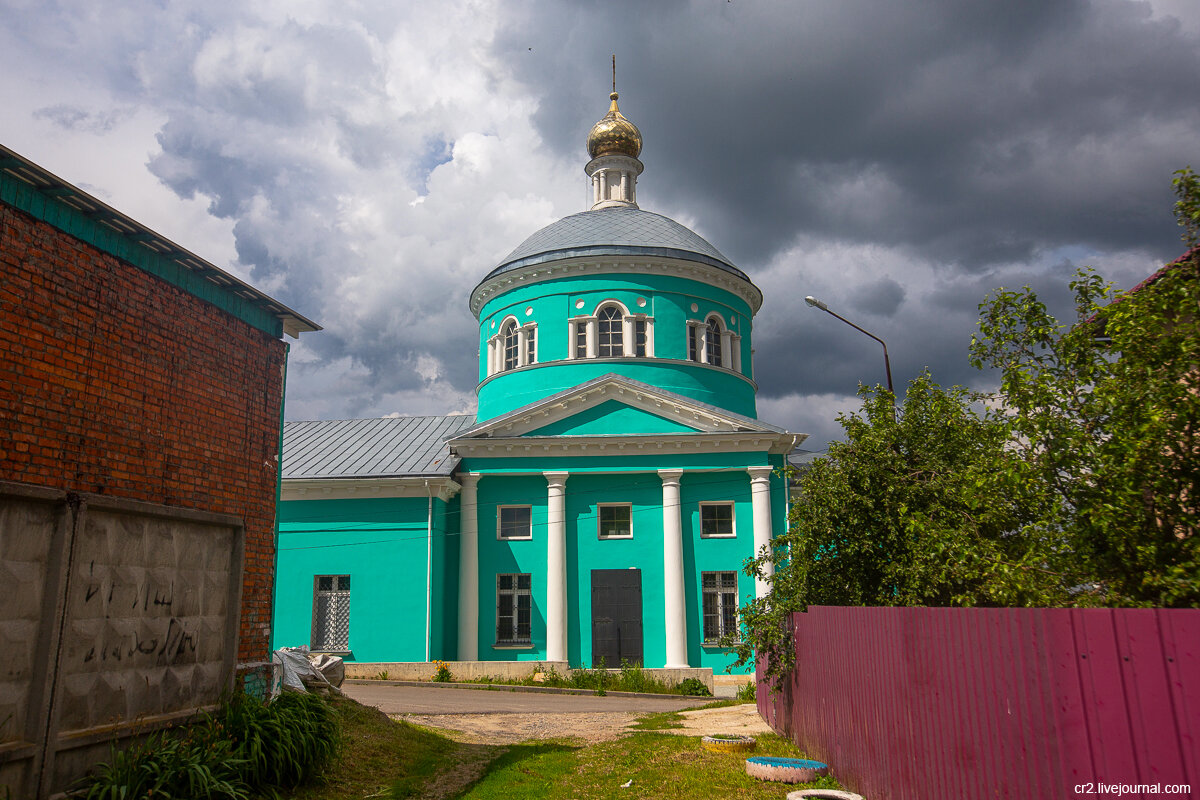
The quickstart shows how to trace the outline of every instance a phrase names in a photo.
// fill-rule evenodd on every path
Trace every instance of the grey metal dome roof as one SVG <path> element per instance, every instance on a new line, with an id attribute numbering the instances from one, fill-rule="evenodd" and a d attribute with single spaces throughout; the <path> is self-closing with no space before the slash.
<path id="1" fill-rule="evenodd" d="M 704 263 L 721 269 L 748 281 L 748 276 L 736 267 L 712 245 L 690 229 L 664 216 L 628 207 L 612 207 L 583 212 L 566 217 L 535 232 L 506 257 L 480 283 L 502 273 L 531 265 L 569 257 L 601 255 L 641 255 L 679 258 Z"/>

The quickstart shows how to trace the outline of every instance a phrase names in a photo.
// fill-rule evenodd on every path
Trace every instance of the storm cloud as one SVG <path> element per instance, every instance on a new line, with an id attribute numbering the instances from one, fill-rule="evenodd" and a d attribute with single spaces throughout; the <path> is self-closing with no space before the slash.
<path id="1" fill-rule="evenodd" d="M 884 381 L 880 345 L 802 301 L 809 294 L 887 341 L 898 387 L 927 365 L 940 382 L 988 385 L 965 361 L 979 302 L 994 288 L 1032 284 L 1066 314 L 1066 281 L 1085 262 L 1122 286 L 1131 286 L 1182 249 L 1171 213 L 1171 172 L 1200 160 L 1200 12 L 1189 3 L 1082 0 L 755 3 L 747 2 L 453 2 L 417 4 L 102 2 L 86 5 L 6 1 L 0 51 L 7 105 L 0 141 L 279 298 L 327 328 L 293 345 L 286 410 L 290 419 L 472 411 L 477 370 L 476 333 L 465 299 L 477 281 L 526 236 L 547 223 L 585 208 L 584 136 L 606 109 L 613 52 L 622 110 L 644 133 L 639 204 L 691 226 L 749 274 L 768 298 L 755 322 L 755 369 L 762 417 L 825 442 L 836 433 L 835 414 L 857 408 L 856 387 Z"/>

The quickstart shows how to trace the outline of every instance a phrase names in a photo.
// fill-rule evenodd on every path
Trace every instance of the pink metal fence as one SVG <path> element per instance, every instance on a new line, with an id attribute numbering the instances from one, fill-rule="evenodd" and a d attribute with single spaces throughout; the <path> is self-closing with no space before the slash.
<path id="1" fill-rule="evenodd" d="M 1200 797 L 1200 611 L 1144 609 L 994 609 L 814 607 L 793 617 L 797 656 L 795 668 L 783 690 L 773 694 L 759 681 L 758 710 L 775 730 L 790 737 L 811 756 L 826 761 L 843 784 L 873 800 L 928 800 L 932 798 L 1079 798 L 1107 794 L 1144 797 Z M 1168 795 L 1167 787 L 1182 784 L 1191 789 Z"/>

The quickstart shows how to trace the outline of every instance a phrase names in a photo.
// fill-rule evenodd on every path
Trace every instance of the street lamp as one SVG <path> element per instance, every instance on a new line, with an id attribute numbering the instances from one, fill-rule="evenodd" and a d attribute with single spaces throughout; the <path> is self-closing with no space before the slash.
<path id="1" fill-rule="evenodd" d="M 853 323 L 829 309 L 826 303 L 812 296 L 806 296 L 805 301 L 808 305 L 824 311 L 878 342 L 882 345 L 884 355 L 887 384 L 889 392 L 895 395 L 893 387 L 890 366 L 890 360 L 888 354 L 886 343 L 880 338 Z"/>

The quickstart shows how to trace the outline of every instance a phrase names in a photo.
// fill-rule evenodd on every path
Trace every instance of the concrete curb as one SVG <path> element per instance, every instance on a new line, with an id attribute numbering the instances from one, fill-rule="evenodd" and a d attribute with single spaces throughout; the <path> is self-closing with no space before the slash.
<path id="1" fill-rule="evenodd" d="M 487 684 L 444 682 L 399 681 L 368 679 L 354 679 L 346 678 L 343 684 L 368 685 L 387 685 L 417 687 L 521 692 L 555 694 L 599 696 L 596 690 L 585 689 L 501 684 Z M 686 695 L 606 691 L 606 696 L 657 699 L 670 699 L 699 701 L 706 703 L 728 698 L 709 697 Z"/>

